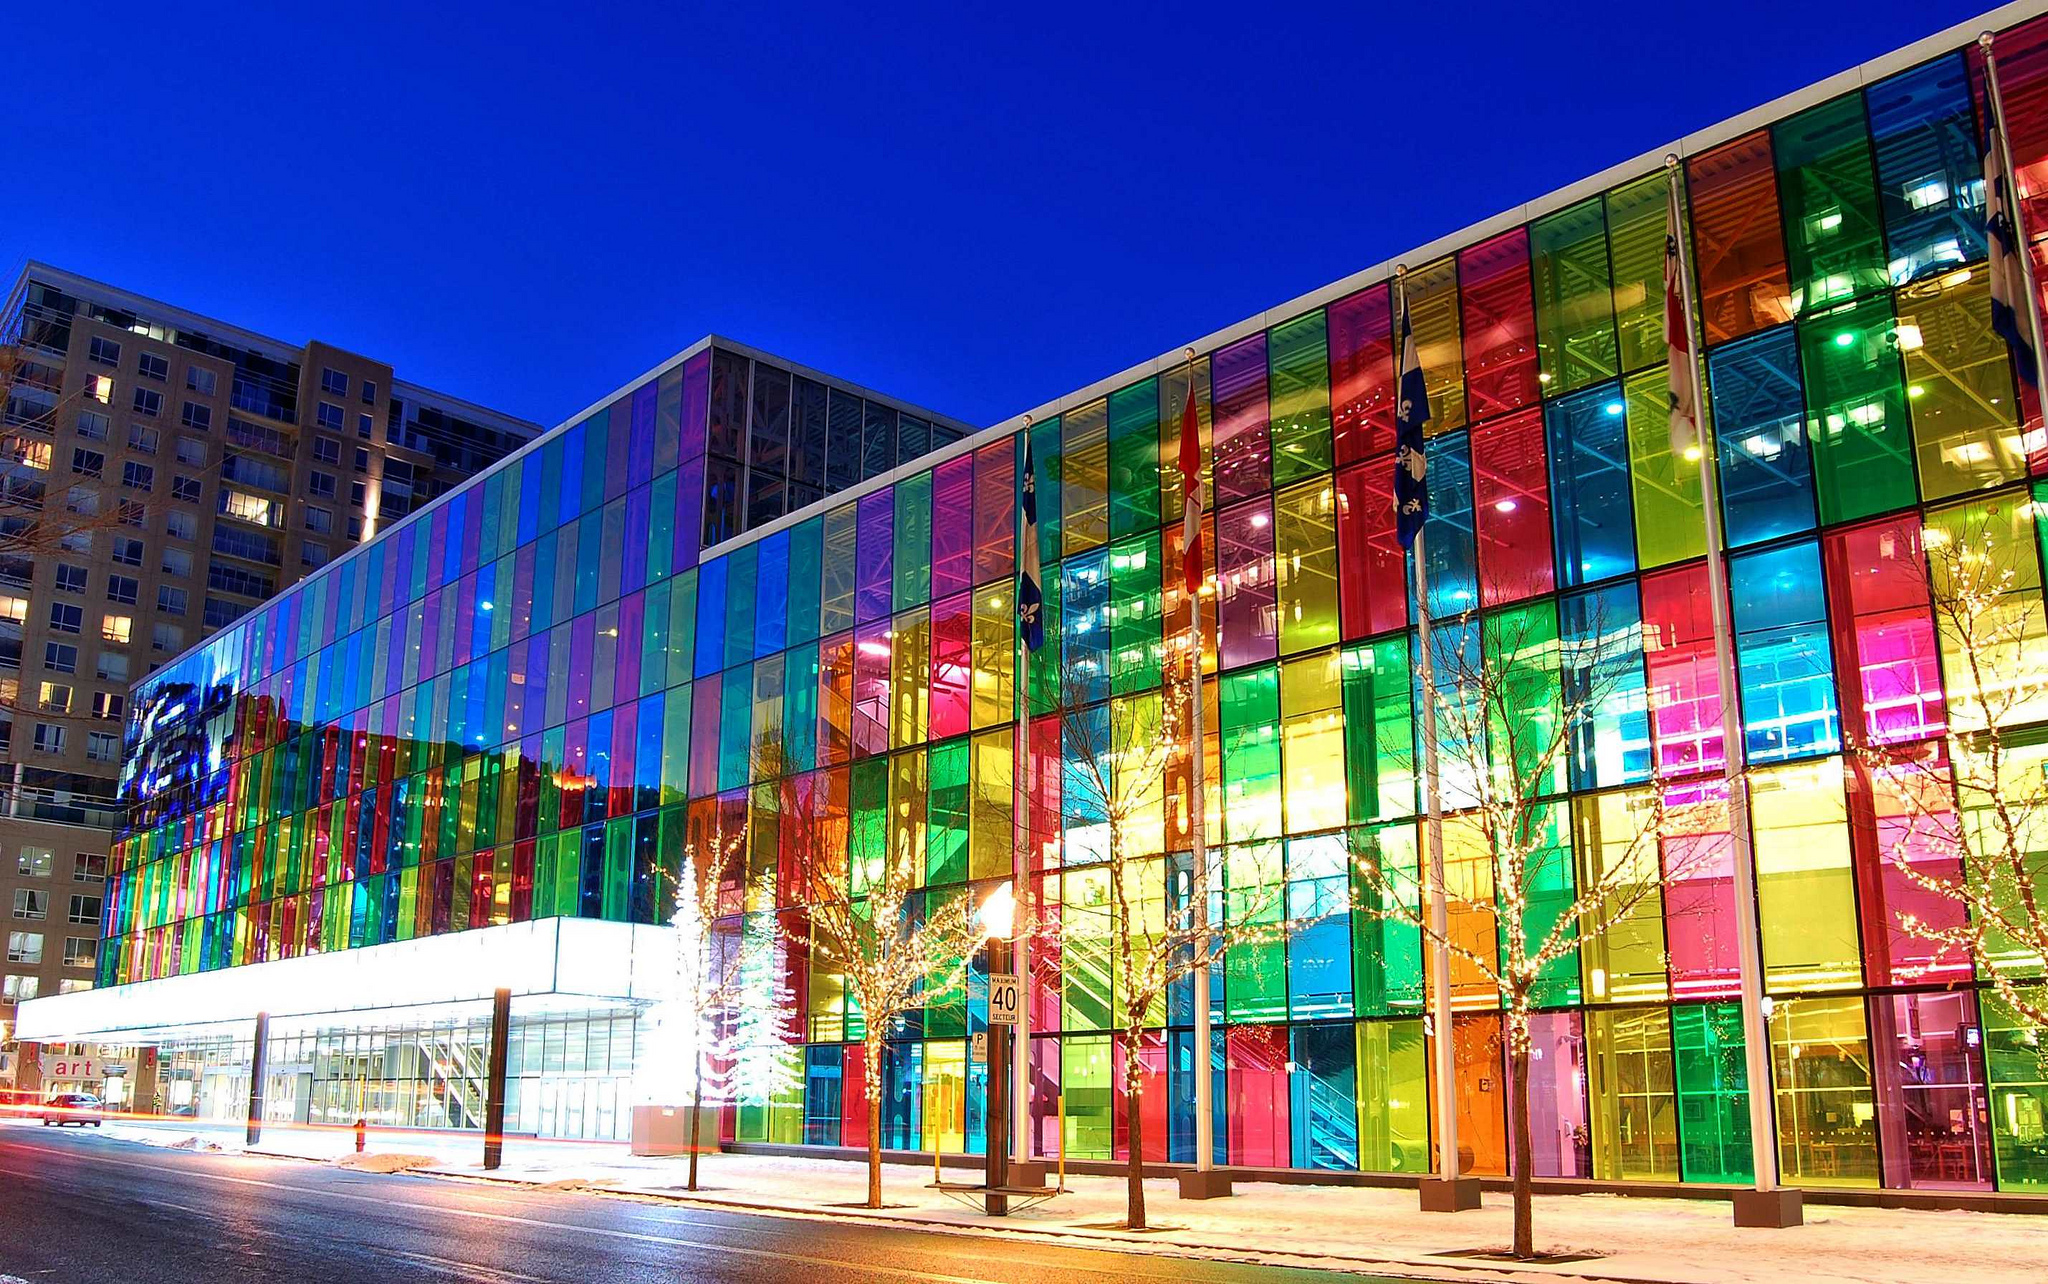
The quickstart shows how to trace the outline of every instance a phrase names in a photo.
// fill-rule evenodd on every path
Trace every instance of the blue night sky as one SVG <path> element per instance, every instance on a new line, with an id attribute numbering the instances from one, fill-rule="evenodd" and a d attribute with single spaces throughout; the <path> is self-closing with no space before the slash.
<path id="1" fill-rule="evenodd" d="M 98 4 L 89 29 L 38 28 L 50 49 L 14 48 L 15 178 L 0 209 L 0 261 L 38 258 L 294 342 L 315 337 L 394 363 L 401 377 L 551 424 L 712 330 L 976 423 L 990 423 L 1624 159 L 1971 17 L 1978 5 L 1957 0 L 1863 0 L 1852 6 L 1733 0 L 1430 4 L 788 6 L 506 3 L 494 6 L 202 11 Z"/>

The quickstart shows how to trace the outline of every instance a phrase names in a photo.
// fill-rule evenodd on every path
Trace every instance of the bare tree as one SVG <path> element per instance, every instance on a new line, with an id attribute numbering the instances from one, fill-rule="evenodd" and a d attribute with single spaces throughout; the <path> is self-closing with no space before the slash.
<path id="1" fill-rule="evenodd" d="M 1714 831 L 1715 801 L 1698 801 L 1702 788 L 1674 789 L 1657 777 L 1625 795 L 1630 821 L 1614 839 L 1574 860 L 1572 835 L 1562 824 L 1573 746 L 1589 742 L 1596 716 L 1615 694 L 1617 665 L 1605 662 L 1611 653 L 1639 650 L 1640 626 L 1593 621 L 1573 642 L 1560 642 L 1555 618 L 1538 606 L 1440 623 L 1432 648 L 1438 704 L 1434 746 L 1417 741 L 1419 751 L 1435 750 L 1440 778 L 1451 782 L 1443 828 L 1447 928 L 1437 931 L 1420 902 L 1419 873 L 1387 860 L 1370 837 L 1353 838 L 1362 911 L 1415 928 L 1427 943 L 1443 945 L 1500 998 L 1509 1058 L 1515 1257 L 1534 1257 L 1529 1089 L 1530 1020 L 1559 968 L 1657 899 L 1661 885 L 1709 858 L 1706 843 L 1675 843 L 1659 852 L 1665 835 Z"/>
<path id="2" fill-rule="evenodd" d="M 840 975 L 861 1016 L 867 1115 L 868 1185 L 866 1207 L 881 1208 L 881 1100 L 886 1039 L 912 1009 L 965 998 L 967 976 L 975 955 L 988 939 L 968 891 L 924 890 L 922 861 L 904 832 L 872 852 L 855 852 L 845 867 L 825 859 L 800 861 L 798 900 L 804 922 L 802 935 L 814 956 L 820 951 Z"/>
<path id="3" fill-rule="evenodd" d="M 1147 1221 L 1143 1176 L 1143 1039 L 1145 1031 L 1164 1028 L 1168 993 L 1203 967 L 1220 967 L 1229 950 L 1272 942 L 1343 906 L 1319 903 L 1306 917 L 1290 920 L 1285 913 L 1285 881 L 1277 841 L 1238 845 L 1227 862 L 1207 861 L 1200 870 L 1166 855 L 1166 819 L 1176 776 L 1190 754 L 1192 700 L 1199 698 L 1184 644 L 1168 655 L 1160 688 L 1112 696 L 1094 661 L 1072 658 L 1063 666 L 1057 710 L 1062 742 L 1061 810 L 1067 825 L 1066 868 L 1098 863 L 1107 875 L 1112 1026 L 1122 1034 L 1122 1066 L 1126 1088 L 1127 1228 L 1145 1229 Z M 1071 906 L 1047 932 L 1072 933 Z M 1207 1072 L 1208 1049 L 1196 1049 L 1196 1074 Z"/>
<path id="4" fill-rule="evenodd" d="M 1859 734 L 1858 755 L 1895 810 L 1885 842 L 1895 866 L 1908 884 L 1930 895 L 1925 904 L 1896 913 L 1903 932 L 1937 947 L 1921 972 L 1966 959 L 2016 1018 L 2034 1031 L 2048 1030 L 2048 988 L 2040 972 L 2048 953 L 2048 920 L 2041 901 L 2048 889 L 2048 757 L 2041 751 L 2039 726 L 2048 716 L 2048 621 L 2044 621 L 2033 536 L 2022 511 L 2028 500 L 1984 501 L 1937 517 L 1921 529 L 1902 527 L 1897 539 L 1920 538 L 1924 550 L 1935 626 L 1946 655 L 1946 717 L 1936 738 L 1911 744 L 1872 743 Z M 1899 574 L 1919 575 L 1917 559 L 1899 558 Z"/>

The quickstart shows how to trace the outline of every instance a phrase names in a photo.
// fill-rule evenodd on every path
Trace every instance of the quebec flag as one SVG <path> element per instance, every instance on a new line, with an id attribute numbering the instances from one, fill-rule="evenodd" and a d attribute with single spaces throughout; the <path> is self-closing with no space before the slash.
<path id="1" fill-rule="evenodd" d="M 1037 652 L 1043 644 L 1043 602 L 1039 545 L 1035 466 L 1029 432 L 1026 432 L 1020 495 L 1020 518 L 1019 579 L 1017 599 L 1017 615 L 1024 643 L 1029 651 Z"/>

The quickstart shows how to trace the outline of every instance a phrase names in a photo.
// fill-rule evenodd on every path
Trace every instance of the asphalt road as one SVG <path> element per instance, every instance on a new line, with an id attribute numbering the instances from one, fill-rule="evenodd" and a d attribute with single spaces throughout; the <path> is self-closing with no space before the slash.
<path id="1" fill-rule="evenodd" d="M 1153 1284 L 1331 1284 L 1365 1277 L 1131 1254 L 826 1221 L 768 1217 L 491 1184 L 360 1173 L 308 1162 L 174 1151 L 115 1141 L 83 1130 L 0 1128 L 0 1284 L 101 1284 L 114 1281 L 180 1284 L 303 1281 L 325 1284 L 474 1281 L 480 1284 L 611 1284 L 618 1281 L 803 1281 L 807 1284 L 1109 1284 L 1120 1280 Z"/>

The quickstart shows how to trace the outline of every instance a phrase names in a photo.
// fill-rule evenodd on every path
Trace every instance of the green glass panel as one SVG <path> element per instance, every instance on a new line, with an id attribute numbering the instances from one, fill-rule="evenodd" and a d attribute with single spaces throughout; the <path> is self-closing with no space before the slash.
<path id="1" fill-rule="evenodd" d="M 650 584 L 666 579 L 672 572 L 674 548 L 675 497 L 678 483 L 677 474 L 669 472 L 656 479 L 650 487 L 645 579 Z"/>
<path id="2" fill-rule="evenodd" d="M 725 627 L 723 667 L 750 663 L 754 658 L 754 625 L 757 606 L 758 544 L 747 544 L 726 555 L 727 579 L 724 607 Z"/>
<path id="3" fill-rule="evenodd" d="M 1395 912 L 1403 907 L 1412 912 L 1420 906 L 1417 826 L 1412 820 L 1355 829 L 1352 840 L 1360 858 L 1381 872 L 1376 879 L 1356 867 L 1353 874 L 1355 909 L 1352 927 L 1354 992 L 1357 1011 L 1363 1016 L 1420 1012 L 1425 998 L 1421 928 L 1401 920 Z"/>
<path id="4" fill-rule="evenodd" d="M 968 805 L 970 755 L 968 741 L 961 739 L 934 746 L 929 750 L 928 819 L 925 878 L 928 884 L 955 884 L 966 879 L 969 832 Z"/>
<path id="5" fill-rule="evenodd" d="M 1111 537 L 1119 537 L 1156 528 L 1160 523 L 1158 390 L 1155 378 L 1113 392 L 1108 400 L 1109 472 Z"/>
<path id="6" fill-rule="evenodd" d="M 1821 523 L 1834 524 L 1911 505 L 1917 501 L 1912 442 L 1898 356 L 1892 338 L 1895 323 L 1889 294 L 1806 318 L 1798 324 L 1799 347 L 1805 379 L 1808 431 L 1813 453 Z"/>
<path id="7" fill-rule="evenodd" d="M 1732 1003 L 1674 1007 L 1671 1017 L 1675 1058 L 1684 1180 L 1691 1182 L 1748 1184 L 1754 1181 L 1744 1040 L 1739 1005 Z"/>
<path id="8" fill-rule="evenodd" d="M 1270 422 L 1273 481 L 1279 486 L 1332 468 L 1334 463 L 1328 373 L 1328 347 L 1325 314 L 1321 309 L 1272 328 L 1268 335 Z"/>
<path id="9" fill-rule="evenodd" d="M 932 474 L 928 471 L 896 483 L 894 490 L 893 610 L 902 611 L 928 602 L 931 594 L 931 524 Z"/>
<path id="10" fill-rule="evenodd" d="M 1618 347 L 1622 371 L 1633 371 L 1666 361 L 1667 345 L 1664 332 L 1665 293 L 1663 281 L 1668 215 L 1668 172 L 1661 171 L 1608 192 L 1604 198 L 1609 240 Z"/>
<path id="11" fill-rule="evenodd" d="M 1110 576 L 1111 671 L 1114 693 L 1121 694 L 1147 689 L 1159 685 L 1164 655 L 1161 618 L 1160 535 L 1156 532 L 1113 545 L 1109 554 Z"/>
<path id="12" fill-rule="evenodd" d="M 1773 152 L 1777 168 L 1793 313 L 1800 315 L 1888 287 L 1887 258 L 1862 94 L 1852 93 L 1783 120 L 1772 128 Z"/>
<path id="13" fill-rule="evenodd" d="M 1109 1036 L 1062 1039 L 1060 1048 L 1061 1068 L 1060 1089 L 1064 1098 L 1066 1154 L 1071 1158 L 1105 1160 L 1111 1158 L 1115 1144 L 1115 1126 L 1113 1106 L 1114 1052 Z"/>
<path id="14" fill-rule="evenodd" d="M 687 683 L 691 679 L 694 661 L 697 609 L 697 569 L 691 568 L 673 579 L 669 607 L 667 681 L 669 686 Z"/>
<path id="15" fill-rule="evenodd" d="M 661 800 L 665 805 L 686 800 L 693 684 L 685 682 L 669 690 L 666 697 L 661 770 Z"/>
<path id="16" fill-rule="evenodd" d="M 1288 1016 L 1287 951 L 1284 939 L 1256 940 L 1230 946 L 1225 956 L 1225 1013 L 1232 1022 L 1285 1021 Z M 1220 854 L 1225 890 L 1224 911 L 1228 921 L 1235 923 L 1279 922 L 1286 907 L 1280 885 L 1285 875 L 1279 841 L 1226 846 Z"/>
<path id="17" fill-rule="evenodd" d="M 2048 1059 L 2044 1059 L 2041 1035 L 1996 994 L 1986 991 L 1981 1001 L 1998 1188 L 2007 1191 L 2048 1192 Z"/>
<path id="18" fill-rule="evenodd" d="M 1535 294 L 1540 375 L 1546 395 L 1552 396 L 1610 378 L 1618 371 L 1618 342 L 1613 308 L 1612 279 L 1602 200 L 1593 198 L 1535 222 L 1531 227 L 1532 267 Z"/>
<path id="19" fill-rule="evenodd" d="M 1342 674 L 1349 813 L 1353 823 L 1414 814 L 1417 809 L 1410 653 L 1405 635 L 1349 648 L 1344 652 Z"/>
<path id="20" fill-rule="evenodd" d="M 1063 980 L 1062 1028 L 1069 1031 L 1107 1029 L 1111 1024 L 1113 909 L 1107 866 L 1099 866 L 1086 870 L 1067 872 L 1062 878 L 1060 920 L 1062 931 L 1061 971 Z"/>
<path id="21" fill-rule="evenodd" d="M 1237 843 L 1275 837 L 1281 833 L 1281 764 L 1279 689 L 1277 664 L 1223 675 L 1218 686 L 1223 803 L 1224 842 Z"/>
<path id="22" fill-rule="evenodd" d="M 742 787 L 749 783 L 752 774 L 753 666 L 743 665 L 726 671 L 722 677 L 720 716 L 719 789 L 724 790 Z"/>
<path id="23" fill-rule="evenodd" d="M 889 794 L 889 765 L 886 759 L 873 758 L 852 763 L 849 779 L 850 847 L 849 854 L 853 892 L 860 895 L 879 878 L 887 854 Z"/>
<path id="24" fill-rule="evenodd" d="M 1042 566 L 1050 567 L 1062 557 L 1062 523 L 1063 419 L 1055 417 L 1030 428 L 1031 447 Z"/>
<path id="25" fill-rule="evenodd" d="M 808 771 L 816 766 L 818 711 L 817 699 L 821 672 L 817 643 L 810 642 L 793 648 L 786 653 L 786 668 L 784 685 L 782 737 L 786 772 Z"/>

